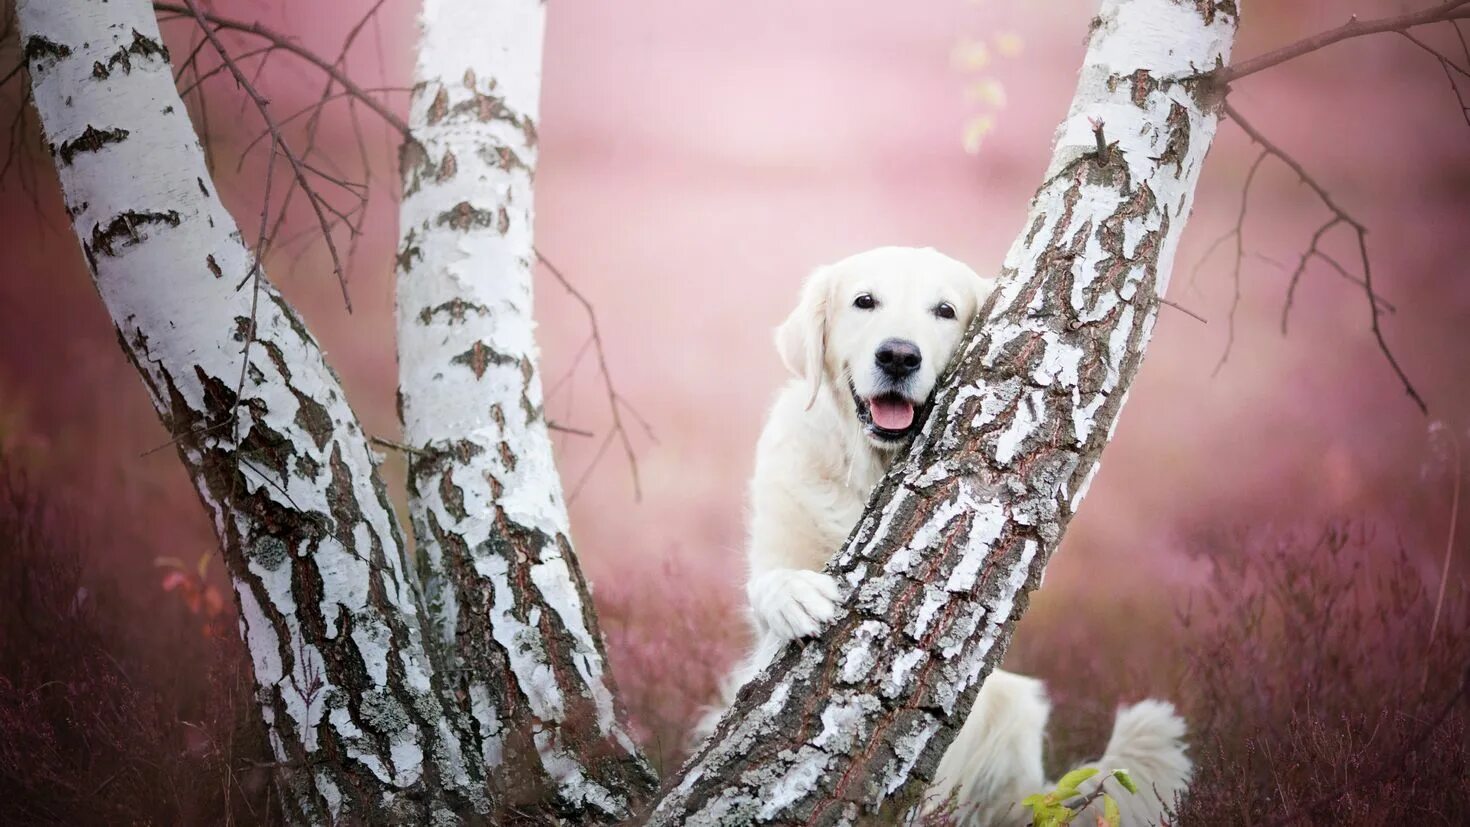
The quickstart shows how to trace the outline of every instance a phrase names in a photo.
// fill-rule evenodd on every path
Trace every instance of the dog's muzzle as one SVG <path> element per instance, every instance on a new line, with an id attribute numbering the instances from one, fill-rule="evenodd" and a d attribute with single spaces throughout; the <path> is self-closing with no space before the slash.
<path id="1" fill-rule="evenodd" d="M 922 405 L 895 391 L 885 392 L 867 399 L 859 395 L 850 379 L 849 388 L 859 418 L 870 436 L 883 443 L 898 443 L 912 436 L 919 428 L 922 422 Z"/>

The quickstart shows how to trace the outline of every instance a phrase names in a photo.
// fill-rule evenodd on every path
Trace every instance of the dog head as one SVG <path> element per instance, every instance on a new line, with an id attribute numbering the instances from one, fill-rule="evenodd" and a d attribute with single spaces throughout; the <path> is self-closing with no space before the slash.
<path id="1" fill-rule="evenodd" d="M 873 446 L 892 450 L 920 428 L 923 412 L 938 378 L 954 354 L 971 319 L 994 288 L 994 280 L 980 278 L 971 268 L 930 248 L 885 247 L 862 253 L 814 271 L 804 284 L 798 306 L 776 331 L 776 346 L 785 365 L 793 374 L 812 383 L 812 402 L 826 388 L 840 413 L 849 416 Z"/>

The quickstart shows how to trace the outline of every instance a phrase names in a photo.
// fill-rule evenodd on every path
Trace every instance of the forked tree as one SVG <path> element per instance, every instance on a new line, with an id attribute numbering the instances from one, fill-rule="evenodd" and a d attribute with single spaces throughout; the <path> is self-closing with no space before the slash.
<path id="1" fill-rule="evenodd" d="M 303 823 L 799 822 L 837 825 L 897 816 L 915 806 L 978 689 L 1005 651 L 1012 629 L 1098 467 L 1159 314 L 1201 169 L 1222 114 L 1229 113 L 1269 152 L 1309 180 L 1342 226 L 1364 231 L 1304 170 L 1227 107 L 1228 82 L 1344 38 L 1470 18 L 1463 0 L 1386 20 L 1348 25 L 1242 65 L 1228 62 L 1239 14 L 1233 0 L 1102 0 L 1069 114 L 1057 130 L 1053 157 L 991 298 L 938 391 L 923 429 L 881 485 L 830 569 L 846 590 L 845 610 L 818 638 L 794 643 L 741 694 L 716 731 L 662 787 L 625 727 L 591 602 L 577 563 L 545 418 L 532 323 L 532 195 L 544 6 L 539 0 L 425 0 L 410 111 L 406 122 L 330 62 L 267 27 L 220 16 L 196 0 L 20 0 L 18 21 L 32 95 L 86 262 L 120 337 L 210 514 L 232 582 L 288 819 Z M 264 189 L 305 197 L 331 245 L 332 207 L 312 189 L 326 175 L 292 144 L 221 33 L 254 37 L 313 65 L 336 85 L 403 135 L 398 266 L 399 383 L 416 565 L 377 472 L 377 456 L 310 332 L 265 275 L 261 260 L 277 228 L 267 211 L 243 229 L 221 204 L 159 33 L 158 14 L 194 19 L 200 34 L 189 63 L 207 49 L 248 94 L 266 124 L 271 161 Z M 1364 244 L 1362 280 L 1378 336 L 1378 304 Z"/>

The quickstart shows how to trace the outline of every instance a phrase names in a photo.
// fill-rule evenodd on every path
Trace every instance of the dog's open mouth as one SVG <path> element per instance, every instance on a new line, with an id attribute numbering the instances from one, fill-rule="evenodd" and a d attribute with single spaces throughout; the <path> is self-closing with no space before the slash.
<path id="1" fill-rule="evenodd" d="M 917 428 L 920 421 L 918 404 L 898 392 L 889 392 L 866 398 L 859 396 L 850 383 L 850 387 L 859 418 L 873 437 L 886 442 L 895 442 L 910 436 Z"/>

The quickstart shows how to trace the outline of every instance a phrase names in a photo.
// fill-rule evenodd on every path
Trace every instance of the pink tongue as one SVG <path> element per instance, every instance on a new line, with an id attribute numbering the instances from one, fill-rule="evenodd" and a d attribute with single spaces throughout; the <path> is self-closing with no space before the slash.
<path id="1" fill-rule="evenodd" d="M 870 399 L 870 408 L 872 421 L 878 427 L 886 430 L 895 431 L 905 430 L 912 424 L 914 417 L 914 405 L 907 400 L 897 396 L 883 396 Z"/>

